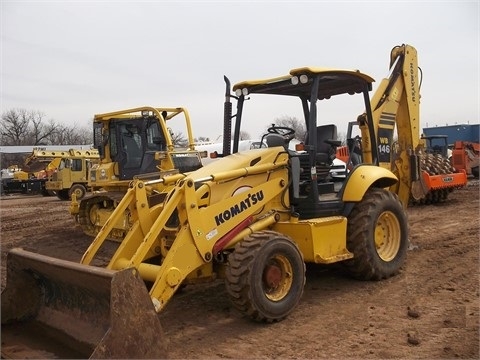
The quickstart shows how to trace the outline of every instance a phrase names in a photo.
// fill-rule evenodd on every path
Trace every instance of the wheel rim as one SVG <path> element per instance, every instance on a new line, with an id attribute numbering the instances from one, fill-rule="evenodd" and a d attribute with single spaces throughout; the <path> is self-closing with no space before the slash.
<path id="1" fill-rule="evenodd" d="M 397 254 L 400 248 L 401 238 L 401 229 L 399 221 L 393 212 L 385 211 L 378 218 L 375 229 L 375 244 L 377 253 L 382 260 L 387 262 L 393 260 Z"/>
<path id="2" fill-rule="evenodd" d="M 281 255 L 276 255 L 270 259 L 264 268 L 263 273 L 263 285 L 265 296 L 272 301 L 279 301 L 285 297 L 289 292 L 291 288 L 293 279 L 293 269 L 291 264 L 285 256 Z"/>
<path id="3" fill-rule="evenodd" d="M 99 205 L 97 204 L 93 204 L 95 205 L 92 205 L 89 211 L 88 216 L 89 220 L 92 225 L 95 225 L 97 220 L 97 212 L 99 208 Z"/>
<path id="4" fill-rule="evenodd" d="M 83 196 L 83 191 L 80 189 L 75 189 L 74 193 L 75 193 L 77 199 L 81 199 Z"/>

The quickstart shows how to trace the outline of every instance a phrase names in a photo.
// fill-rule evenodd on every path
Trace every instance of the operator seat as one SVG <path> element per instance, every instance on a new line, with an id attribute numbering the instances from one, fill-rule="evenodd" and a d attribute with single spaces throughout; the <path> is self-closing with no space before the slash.
<path id="1" fill-rule="evenodd" d="M 279 134 L 275 134 L 274 133 L 266 135 L 265 140 L 267 144 L 267 147 L 272 147 L 283 146 L 286 150 L 288 147 L 288 140 L 283 136 Z"/>
<path id="2" fill-rule="evenodd" d="M 341 141 L 337 140 L 337 126 L 332 124 L 318 126 L 316 129 L 317 140 L 316 141 L 316 163 L 317 177 L 318 181 L 324 181 L 328 176 L 336 154 L 336 148 L 341 145 Z M 309 142 L 307 133 L 306 144 L 311 145 Z"/>
<path id="3" fill-rule="evenodd" d="M 122 137 L 123 141 L 123 145 L 125 149 L 126 157 L 127 160 L 125 166 L 127 168 L 135 168 L 140 167 L 142 158 L 142 153 L 140 148 L 135 140 L 131 134 L 123 134 Z"/>
<path id="4" fill-rule="evenodd" d="M 316 160 L 317 164 L 330 165 L 332 164 L 334 157 L 335 159 L 336 147 L 341 146 L 341 141 L 337 140 L 337 127 L 333 123 L 328 125 L 324 125 L 316 127 L 317 140 L 316 149 Z"/>

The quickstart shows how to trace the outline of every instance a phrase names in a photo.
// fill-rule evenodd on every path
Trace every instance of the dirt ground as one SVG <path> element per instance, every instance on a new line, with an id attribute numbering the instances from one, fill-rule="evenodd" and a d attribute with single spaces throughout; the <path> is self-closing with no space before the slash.
<path id="1" fill-rule="evenodd" d="M 168 340 L 170 357 L 178 359 L 195 358 L 253 358 L 258 359 L 281 358 L 366 358 L 375 359 L 398 358 L 441 359 L 459 358 L 479 359 L 479 182 L 474 180 L 466 188 L 454 191 L 446 202 L 436 205 L 412 207 L 408 209 L 410 229 L 410 247 L 406 264 L 400 274 L 386 281 L 374 282 L 357 281 L 346 277 L 334 269 L 317 266 L 307 266 L 307 282 L 303 297 L 297 309 L 284 321 L 270 325 L 254 323 L 240 315 L 231 305 L 221 281 L 205 286 L 188 286 L 174 297 L 160 316 L 165 335 Z M 54 197 L 24 196 L 1 197 L 1 230 L 2 290 L 5 286 L 5 272 L 6 252 L 14 246 L 47 255 L 78 262 L 90 241 L 75 224 L 68 212 L 68 204 Z"/>

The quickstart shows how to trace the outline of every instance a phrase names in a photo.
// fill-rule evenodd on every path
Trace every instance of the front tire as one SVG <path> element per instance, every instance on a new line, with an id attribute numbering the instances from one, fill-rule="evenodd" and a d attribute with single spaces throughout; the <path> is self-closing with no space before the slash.
<path id="1" fill-rule="evenodd" d="M 240 311 L 254 320 L 260 322 L 273 322 L 282 320 L 297 306 L 303 293 L 305 282 L 305 265 L 302 254 L 295 243 L 288 237 L 273 231 L 259 231 L 248 236 L 237 244 L 233 253 L 229 255 L 225 282 L 227 291 L 234 306 Z"/>
<path id="2" fill-rule="evenodd" d="M 381 280 L 397 274 L 405 262 L 408 245 L 408 231 L 407 216 L 396 194 L 386 190 L 373 188 L 368 191 L 361 202 L 356 204 L 348 218 L 347 235 L 347 247 L 355 256 L 345 262 L 346 268 L 353 277 L 363 280 Z"/>
<path id="3" fill-rule="evenodd" d="M 87 191 L 84 185 L 80 184 L 75 184 L 70 188 L 69 192 L 69 196 L 70 200 L 72 198 L 72 194 L 75 194 L 77 200 L 81 200 L 86 194 Z"/>

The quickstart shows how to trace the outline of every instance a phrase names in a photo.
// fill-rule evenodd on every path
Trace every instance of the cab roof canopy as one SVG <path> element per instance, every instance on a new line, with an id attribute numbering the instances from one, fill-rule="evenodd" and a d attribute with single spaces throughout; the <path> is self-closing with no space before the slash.
<path id="1" fill-rule="evenodd" d="M 233 86 L 233 91 L 248 91 L 248 95 L 254 93 L 263 94 L 288 95 L 309 99 L 315 76 L 319 78 L 318 100 L 327 99 L 335 95 L 347 93 L 350 94 L 360 93 L 366 90 L 370 91 L 372 88 L 373 78 L 357 70 L 347 70 L 311 67 L 303 67 L 290 70 L 289 75 L 273 78 L 260 80 L 246 81 L 238 83 Z M 305 75 L 307 80 L 305 82 Z"/>

